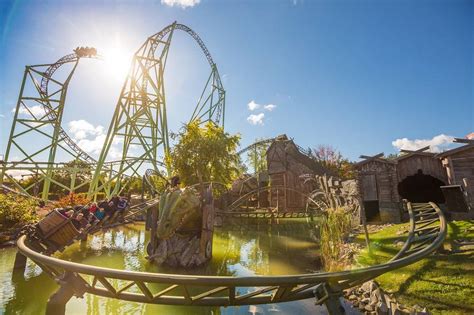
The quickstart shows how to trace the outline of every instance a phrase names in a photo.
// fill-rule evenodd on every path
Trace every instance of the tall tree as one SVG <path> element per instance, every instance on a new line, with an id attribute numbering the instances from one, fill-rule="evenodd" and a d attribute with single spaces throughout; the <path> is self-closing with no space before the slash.
<path id="1" fill-rule="evenodd" d="M 354 171 L 352 163 L 346 158 L 344 158 L 340 152 L 330 145 L 320 145 L 312 150 L 311 151 L 311 157 L 319 163 L 324 167 L 328 169 L 333 170 L 342 179 L 350 179 L 354 178 Z"/>
<path id="2" fill-rule="evenodd" d="M 194 121 L 185 126 L 183 130 L 178 136 L 178 142 L 173 148 L 168 157 L 174 173 L 180 176 L 181 182 L 185 185 L 190 185 L 208 181 L 217 181 L 228 185 L 241 174 L 241 169 L 240 160 L 236 152 L 238 146 L 240 141 L 240 135 L 231 135 L 227 133 L 220 127 L 211 122 L 208 123 L 202 128 L 199 121 Z"/>

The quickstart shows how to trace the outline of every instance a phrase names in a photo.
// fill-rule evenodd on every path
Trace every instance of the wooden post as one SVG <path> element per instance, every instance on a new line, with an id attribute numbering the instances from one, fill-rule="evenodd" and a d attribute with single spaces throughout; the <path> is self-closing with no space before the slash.
<path id="1" fill-rule="evenodd" d="M 364 204 L 363 199 L 363 195 L 360 184 L 361 184 L 361 176 L 359 171 L 357 171 L 356 181 L 357 191 L 357 198 L 359 205 L 359 213 L 361 222 L 363 226 L 366 244 L 368 250 L 370 251 L 370 242 L 369 235 L 367 227 L 366 216 Z"/>
<path id="2" fill-rule="evenodd" d="M 200 252 L 206 260 L 210 259 L 212 256 L 212 246 L 213 238 L 214 222 L 215 210 L 212 203 L 203 206 L 203 218 L 201 235 L 200 242 Z"/>
<path id="3" fill-rule="evenodd" d="M 150 236 L 150 241 L 152 252 L 154 252 L 156 248 L 157 244 L 156 234 L 159 208 L 158 206 L 154 206 L 153 208 L 152 206 L 151 221 L 150 225 L 151 229 Z"/>

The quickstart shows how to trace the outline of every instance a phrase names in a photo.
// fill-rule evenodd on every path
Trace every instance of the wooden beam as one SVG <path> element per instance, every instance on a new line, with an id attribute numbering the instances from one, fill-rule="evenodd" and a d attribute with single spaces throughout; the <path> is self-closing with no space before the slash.
<path id="1" fill-rule="evenodd" d="M 400 152 L 407 153 L 421 153 L 431 148 L 430 147 L 429 145 L 427 146 L 426 146 L 422 148 L 415 150 L 411 150 L 401 149 Z"/>
<path id="2" fill-rule="evenodd" d="M 384 156 L 384 155 L 383 151 L 382 153 L 377 154 L 373 156 L 362 155 L 358 158 L 367 159 L 367 160 L 369 159 L 373 159 L 380 158 Z"/>
<path id="3" fill-rule="evenodd" d="M 457 138 L 454 138 L 453 142 L 458 143 L 474 144 L 474 139 Z"/>

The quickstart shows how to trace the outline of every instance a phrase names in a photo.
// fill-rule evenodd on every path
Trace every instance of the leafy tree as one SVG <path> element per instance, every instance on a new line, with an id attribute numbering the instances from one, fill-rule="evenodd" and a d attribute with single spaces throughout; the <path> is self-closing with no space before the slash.
<path id="1" fill-rule="evenodd" d="M 173 173 L 180 176 L 182 184 L 186 185 L 190 185 L 208 181 L 217 181 L 228 185 L 241 174 L 241 170 L 240 160 L 236 152 L 240 139 L 240 135 L 231 135 L 227 133 L 220 127 L 211 122 L 208 123 L 202 128 L 199 121 L 194 121 L 185 126 L 182 131 L 178 136 L 178 142 L 171 151 L 167 158 L 172 166 Z"/>
<path id="2" fill-rule="evenodd" d="M 343 157 L 341 153 L 331 146 L 329 145 L 320 145 L 312 150 L 311 151 L 311 157 L 319 163 L 324 167 L 335 172 L 342 179 L 350 179 L 354 178 L 354 170 L 353 165 L 348 159 Z"/>
<path id="3" fill-rule="evenodd" d="M 73 160 L 66 163 L 59 168 L 53 171 L 52 179 L 68 187 L 70 186 L 72 173 L 76 169 L 75 187 L 90 180 L 92 175 L 92 168 L 88 163 L 80 160 Z M 31 187 L 28 191 L 31 193 L 37 193 L 43 191 L 44 180 L 34 184 L 42 177 L 40 172 L 37 177 L 36 174 L 31 174 L 20 181 L 20 185 L 25 188 Z M 52 182 L 50 188 L 50 193 L 54 194 L 67 195 L 68 191 L 62 187 Z M 76 189 L 75 193 L 87 192 L 90 184 L 86 184 Z"/>
<path id="4" fill-rule="evenodd" d="M 134 177 L 130 179 L 130 181 L 127 186 L 126 186 L 122 192 L 122 194 L 139 194 L 142 192 L 143 180 L 142 178 L 134 176 Z"/>
<path id="5" fill-rule="evenodd" d="M 87 198 L 85 194 L 79 194 L 71 193 L 61 198 L 57 201 L 57 205 L 60 207 L 75 206 L 81 205 L 82 206 L 87 204 L 91 201 L 87 199 Z"/>
<path id="6" fill-rule="evenodd" d="M 0 231 L 8 229 L 18 225 L 30 223 L 36 220 L 36 213 L 35 211 L 36 203 L 34 200 L 23 197 L 13 194 L 0 194 Z"/>

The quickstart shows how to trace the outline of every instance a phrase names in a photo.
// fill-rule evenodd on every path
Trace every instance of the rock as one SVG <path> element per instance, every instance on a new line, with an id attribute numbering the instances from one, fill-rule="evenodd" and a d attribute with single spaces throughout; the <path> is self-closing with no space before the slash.
<path id="1" fill-rule="evenodd" d="M 357 300 L 357 296 L 353 294 L 349 296 L 349 300 L 353 301 L 356 300 Z"/>
<path id="2" fill-rule="evenodd" d="M 429 312 L 428 312 L 426 308 L 423 308 L 419 313 L 418 311 L 418 315 L 428 315 L 431 313 Z"/>
<path id="3" fill-rule="evenodd" d="M 369 281 L 362 284 L 361 289 L 365 292 L 371 292 L 371 288 L 372 288 L 373 281 Z"/>
<path id="4" fill-rule="evenodd" d="M 378 315 L 387 315 L 389 314 L 389 310 L 387 304 L 385 302 L 381 301 L 377 303 L 376 310 L 376 311 Z"/>
<path id="5" fill-rule="evenodd" d="M 369 305 L 366 305 L 364 308 L 364 310 L 370 312 L 374 311 L 374 307 Z"/>
<path id="6" fill-rule="evenodd" d="M 378 301 L 381 300 L 380 290 L 381 289 L 377 288 L 371 292 L 370 300 L 370 304 L 374 305 L 377 304 Z"/>

